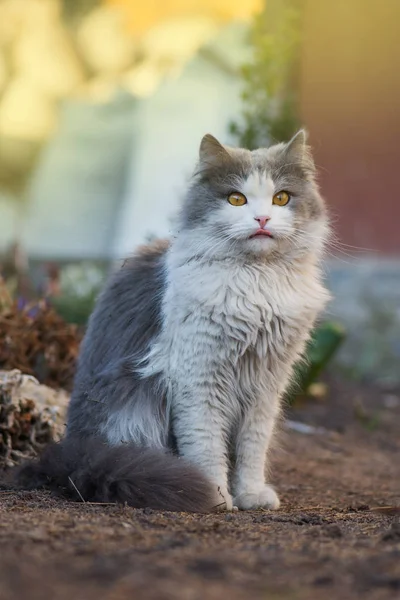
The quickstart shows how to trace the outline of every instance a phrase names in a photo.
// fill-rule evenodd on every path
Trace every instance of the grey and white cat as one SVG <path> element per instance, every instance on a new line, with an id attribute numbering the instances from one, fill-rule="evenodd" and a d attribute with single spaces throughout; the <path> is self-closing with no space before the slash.
<path id="1" fill-rule="evenodd" d="M 97 302 L 82 346 L 68 418 L 66 439 L 46 451 L 39 463 L 26 466 L 20 476 L 25 485 L 49 485 L 86 500 L 121 501 L 136 506 L 183 510 L 208 510 L 220 504 L 228 509 L 279 508 L 278 494 L 266 481 L 268 451 L 279 414 L 282 396 L 290 381 L 293 365 L 301 356 L 316 318 L 329 298 L 322 283 L 320 264 L 329 230 L 325 206 L 315 180 L 315 168 L 303 129 L 288 143 L 252 151 L 223 146 L 209 134 L 201 141 L 199 161 L 181 211 L 176 234 L 171 242 L 159 242 L 140 248 L 111 279 Z"/>

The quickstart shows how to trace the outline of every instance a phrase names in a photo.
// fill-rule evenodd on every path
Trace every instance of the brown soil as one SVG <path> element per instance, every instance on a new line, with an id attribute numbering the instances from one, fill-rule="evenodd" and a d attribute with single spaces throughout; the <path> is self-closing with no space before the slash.
<path id="1" fill-rule="evenodd" d="M 155 600 L 240 599 L 325 600 L 355 598 L 380 600 L 400 598 L 400 527 L 399 514 L 400 494 L 400 408 L 395 399 L 373 389 L 355 389 L 333 385 L 328 399 L 296 408 L 289 417 L 328 428 L 332 432 L 308 435 L 291 431 L 282 431 L 280 447 L 276 453 L 272 479 L 281 493 L 282 507 L 278 512 L 262 511 L 202 515 L 165 513 L 111 505 L 75 504 L 56 499 L 44 492 L 9 492 L 4 487 L 0 492 L 0 600 L 89 600 L 103 598 L 110 600 L 136 599 Z"/>

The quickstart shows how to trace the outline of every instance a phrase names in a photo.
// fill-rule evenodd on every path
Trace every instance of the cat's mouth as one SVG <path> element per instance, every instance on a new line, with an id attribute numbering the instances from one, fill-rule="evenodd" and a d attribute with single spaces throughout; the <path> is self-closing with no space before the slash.
<path id="1" fill-rule="evenodd" d="M 255 233 L 250 236 L 250 239 L 253 239 L 259 237 L 268 237 L 273 238 L 273 236 L 271 232 L 267 230 L 263 229 L 258 229 Z"/>

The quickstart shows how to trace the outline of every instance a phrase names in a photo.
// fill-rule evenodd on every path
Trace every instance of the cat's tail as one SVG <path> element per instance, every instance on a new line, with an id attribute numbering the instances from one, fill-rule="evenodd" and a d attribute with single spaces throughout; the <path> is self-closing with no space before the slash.
<path id="1" fill-rule="evenodd" d="M 125 503 L 136 508 L 148 507 L 153 509 L 174 511 L 207 512 L 213 509 L 218 501 L 212 485 L 198 470 L 174 455 L 158 450 L 141 448 L 130 444 L 110 446 L 97 439 L 79 440 L 67 437 L 62 442 L 48 446 L 37 461 L 28 462 L 17 471 L 16 480 L 19 487 L 25 489 L 46 488 L 71 499 L 84 502 L 117 503 Z"/>

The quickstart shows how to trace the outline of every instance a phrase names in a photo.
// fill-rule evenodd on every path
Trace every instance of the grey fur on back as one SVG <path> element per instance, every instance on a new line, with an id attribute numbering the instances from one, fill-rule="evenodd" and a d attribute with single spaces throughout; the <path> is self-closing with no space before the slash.
<path id="1" fill-rule="evenodd" d="M 166 447 L 168 435 L 168 421 L 165 409 L 165 394 L 159 376 L 140 378 L 136 373 L 139 363 L 150 347 L 152 341 L 158 334 L 161 324 L 161 304 L 165 280 L 164 258 L 169 242 L 158 241 L 152 245 L 141 248 L 113 275 L 99 298 L 89 323 L 80 354 L 68 416 L 67 435 L 104 437 L 104 425 L 119 411 L 126 412 L 129 423 L 137 428 L 134 435 L 128 436 L 128 431 L 121 431 L 121 439 L 115 439 L 114 443 L 128 442 L 134 439 L 146 445 L 148 435 L 157 424 L 159 447 Z"/>

